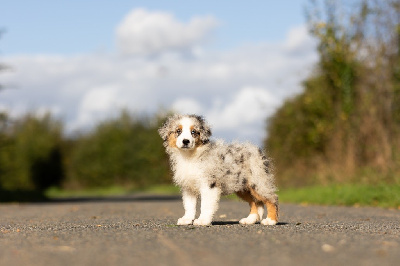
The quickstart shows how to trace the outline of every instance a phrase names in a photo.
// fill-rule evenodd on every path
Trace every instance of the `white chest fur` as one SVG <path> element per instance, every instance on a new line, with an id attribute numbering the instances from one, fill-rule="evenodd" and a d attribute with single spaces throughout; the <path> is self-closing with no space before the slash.
<path id="1" fill-rule="evenodd" d="M 194 191 L 198 191 L 205 180 L 202 164 L 198 159 L 189 156 L 181 155 L 176 156 L 176 167 L 174 176 L 174 180 L 176 184 L 186 189 Z"/>

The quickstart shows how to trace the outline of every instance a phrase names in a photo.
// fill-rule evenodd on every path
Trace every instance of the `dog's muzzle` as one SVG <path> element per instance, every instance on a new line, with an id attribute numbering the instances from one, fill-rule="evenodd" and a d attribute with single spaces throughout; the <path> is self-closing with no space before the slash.
<path id="1" fill-rule="evenodd" d="M 189 148 L 190 140 L 186 139 L 183 139 L 182 142 L 183 146 L 182 144 L 182 148 Z"/>

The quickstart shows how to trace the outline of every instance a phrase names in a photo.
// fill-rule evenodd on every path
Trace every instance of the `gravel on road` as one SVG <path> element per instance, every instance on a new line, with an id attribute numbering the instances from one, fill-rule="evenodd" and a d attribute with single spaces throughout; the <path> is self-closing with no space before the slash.
<path id="1" fill-rule="evenodd" d="M 400 265 L 400 211 L 375 208 L 308 206 L 281 204 L 280 222 L 277 226 L 249 225 L 241 225 L 237 222 L 248 214 L 247 203 L 230 200 L 223 200 L 211 226 L 204 227 L 194 226 L 175 226 L 177 219 L 184 214 L 180 197 L 170 196 L 137 196 L 91 199 L 79 199 L 61 200 L 48 203 L 13 204 L 0 204 L 0 265 L 262 265 Z"/>

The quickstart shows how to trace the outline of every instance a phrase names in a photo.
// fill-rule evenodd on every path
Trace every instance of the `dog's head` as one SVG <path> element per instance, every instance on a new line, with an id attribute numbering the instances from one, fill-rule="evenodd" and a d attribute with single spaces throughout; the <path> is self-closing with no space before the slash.
<path id="1" fill-rule="evenodd" d="M 191 150 L 208 143 L 211 136 L 212 135 L 210 126 L 206 122 L 203 117 L 196 115 L 174 115 L 169 117 L 164 124 L 158 131 L 161 137 L 164 141 L 164 147 L 171 147 L 186 150 Z"/>

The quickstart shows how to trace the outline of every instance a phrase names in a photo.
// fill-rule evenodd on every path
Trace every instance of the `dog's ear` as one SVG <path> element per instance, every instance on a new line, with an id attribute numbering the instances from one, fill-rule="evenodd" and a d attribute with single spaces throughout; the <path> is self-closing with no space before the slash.
<path id="1" fill-rule="evenodd" d="M 201 140 L 203 144 L 205 144 L 209 142 L 209 138 L 213 135 L 212 134 L 211 128 L 202 116 L 194 115 L 192 116 L 199 122 L 200 126 L 200 140 Z"/>
<path id="2" fill-rule="evenodd" d="M 172 116 L 168 117 L 165 122 L 158 130 L 158 132 L 160 136 L 163 140 L 164 142 L 167 141 L 169 136 L 174 130 L 172 127 L 173 127 L 173 122 L 177 120 L 178 118 L 177 114 Z"/>
<path id="3" fill-rule="evenodd" d="M 172 118 L 167 118 L 167 119 L 163 125 L 158 129 L 158 132 L 160 136 L 163 140 L 163 141 L 167 141 L 169 134 L 169 130 L 171 122 L 170 119 Z"/>

